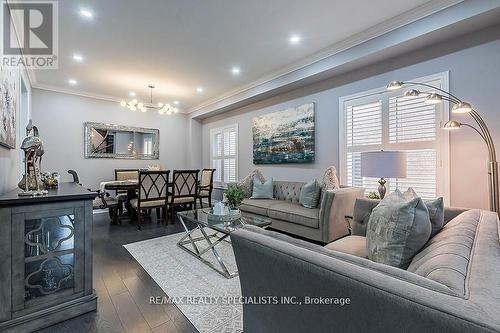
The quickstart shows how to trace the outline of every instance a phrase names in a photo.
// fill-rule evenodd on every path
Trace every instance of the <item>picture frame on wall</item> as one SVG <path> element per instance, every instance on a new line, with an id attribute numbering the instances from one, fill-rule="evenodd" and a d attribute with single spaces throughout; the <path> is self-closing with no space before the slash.
<path id="1" fill-rule="evenodd" d="M 0 146 L 10 149 L 16 148 L 17 109 L 18 97 L 19 92 L 18 73 L 18 68 L 13 69 L 0 66 Z"/>
<path id="2" fill-rule="evenodd" d="M 313 163 L 315 159 L 315 103 L 309 103 L 268 114 L 253 118 L 253 164 L 274 164 L 297 163 Z"/>

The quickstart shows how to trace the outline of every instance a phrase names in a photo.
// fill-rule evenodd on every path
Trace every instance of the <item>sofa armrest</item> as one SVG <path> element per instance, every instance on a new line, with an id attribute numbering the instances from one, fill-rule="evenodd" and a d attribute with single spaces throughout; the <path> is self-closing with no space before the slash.
<path id="1" fill-rule="evenodd" d="M 364 192 L 364 188 L 352 187 L 343 187 L 338 189 L 326 191 L 322 192 L 322 199 L 320 204 L 319 219 L 319 224 L 322 234 L 323 242 L 328 243 L 349 234 L 349 230 L 348 225 L 344 218 L 347 216 L 352 216 L 356 199 L 363 196 Z"/>

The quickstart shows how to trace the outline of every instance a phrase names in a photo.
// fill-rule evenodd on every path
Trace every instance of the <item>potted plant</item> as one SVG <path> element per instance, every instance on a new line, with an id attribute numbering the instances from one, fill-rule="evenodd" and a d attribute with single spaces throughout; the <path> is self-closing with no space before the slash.
<path id="1" fill-rule="evenodd" d="M 231 210 L 238 210 L 238 208 L 244 198 L 244 191 L 242 187 L 238 185 L 234 184 L 230 184 L 224 192 L 225 197 L 225 201 Z"/>

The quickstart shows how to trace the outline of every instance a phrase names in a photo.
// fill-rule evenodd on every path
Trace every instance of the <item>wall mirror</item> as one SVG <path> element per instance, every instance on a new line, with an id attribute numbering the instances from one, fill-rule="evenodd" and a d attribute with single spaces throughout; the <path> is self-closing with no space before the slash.
<path id="1" fill-rule="evenodd" d="M 152 129 L 108 124 L 89 122 L 85 122 L 85 158 L 112 158 L 135 159 L 159 159 L 159 129 Z"/>

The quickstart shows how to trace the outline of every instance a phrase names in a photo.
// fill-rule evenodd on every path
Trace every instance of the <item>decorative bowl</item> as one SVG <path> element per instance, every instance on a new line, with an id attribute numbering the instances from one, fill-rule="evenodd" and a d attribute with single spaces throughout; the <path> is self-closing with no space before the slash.
<path id="1" fill-rule="evenodd" d="M 225 223 L 229 222 L 233 222 L 241 218 L 241 212 L 239 209 L 233 210 L 228 210 L 228 214 L 222 215 L 217 215 L 213 214 L 213 209 L 211 208 L 206 208 L 202 211 L 207 214 L 207 217 L 208 221 L 213 222 L 221 222 Z"/>

